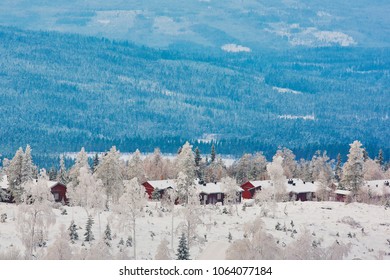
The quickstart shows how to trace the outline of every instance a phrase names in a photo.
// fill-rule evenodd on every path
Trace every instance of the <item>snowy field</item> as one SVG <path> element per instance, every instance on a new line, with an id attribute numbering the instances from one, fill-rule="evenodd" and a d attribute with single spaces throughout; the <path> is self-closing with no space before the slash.
<path id="1" fill-rule="evenodd" d="M 208 206 L 204 208 L 205 214 L 201 217 L 202 223 L 195 229 L 198 235 L 190 249 L 190 259 L 225 259 L 225 250 L 236 240 L 244 238 L 244 228 L 246 223 L 254 221 L 260 215 L 265 224 L 267 233 L 271 233 L 281 248 L 298 239 L 304 231 L 308 230 L 315 244 L 320 247 L 329 247 L 334 241 L 350 245 L 350 251 L 345 259 L 390 259 L 390 209 L 379 206 L 356 203 L 347 204 L 336 202 L 299 202 L 278 203 L 276 209 L 264 216 L 260 207 L 256 205 L 247 207 L 243 210 L 242 204 L 238 206 L 238 216 L 235 207 L 231 214 L 223 213 L 225 206 Z M 137 259 L 154 259 L 159 245 L 164 238 L 169 242 L 171 241 L 171 225 L 172 217 L 170 212 L 162 211 L 159 202 L 150 202 L 144 210 L 144 216 L 137 219 L 136 240 Z M 44 255 L 59 234 L 61 225 L 67 229 L 73 219 L 80 228 L 78 234 L 81 240 L 71 245 L 74 253 L 91 246 L 87 242 L 83 242 L 87 217 L 86 211 L 82 208 L 65 206 L 54 210 L 56 218 L 55 224 L 48 229 L 49 234 L 46 246 L 37 250 L 37 255 Z M 112 259 L 118 258 L 118 248 L 121 238 L 126 242 L 127 238 L 132 234 L 132 230 L 122 222 L 117 221 L 115 215 L 108 211 L 94 216 L 93 234 L 96 240 L 92 242 L 97 244 L 99 239 L 103 238 L 105 228 L 109 221 L 113 238 L 109 252 Z M 24 249 L 19 236 L 17 221 L 17 207 L 13 204 L 0 203 L 0 214 L 7 213 L 7 219 L 4 223 L 0 223 L 0 256 L 12 245 L 20 250 L 23 255 Z M 174 220 L 174 252 L 169 253 L 174 259 L 181 231 L 180 224 L 183 220 L 181 214 L 182 206 L 176 206 Z M 132 258 L 134 247 L 128 247 L 128 256 Z M 61 214 L 65 208 L 67 215 Z M 99 231 L 99 215 L 100 217 L 100 234 Z M 232 238 L 229 243 L 229 232 Z M 172 244 L 167 244 L 170 249 Z"/>

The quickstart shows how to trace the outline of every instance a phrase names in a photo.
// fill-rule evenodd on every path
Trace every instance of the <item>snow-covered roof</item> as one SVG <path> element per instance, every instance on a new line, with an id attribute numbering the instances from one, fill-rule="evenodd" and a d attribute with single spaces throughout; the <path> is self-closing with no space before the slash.
<path id="1" fill-rule="evenodd" d="M 390 192 L 390 187 L 389 185 L 390 179 L 386 179 L 388 180 L 374 180 L 366 181 L 362 189 L 364 191 L 370 192 L 376 195 L 380 195 L 379 196 L 383 195 L 383 191 L 387 188 Z"/>
<path id="2" fill-rule="evenodd" d="M 265 188 L 271 187 L 273 185 L 271 181 L 269 180 L 263 180 L 259 181 L 249 181 L 254 187 L 251 189 L 261 187 L 262 189 Z"/>
<path id="3" fill-rule="evenodd" d="M 286 182 L 287 192 L 299 193 L 303 193 L 316 192 L 319 186 L 318 182 L 311 183 L 313 182 L 306 182 L 300 179 L 287 179 Z M 257 188 L 261 186 L 262 189 L 265 189 L 273 187 L 273 184 L 271 180 L 263 180 L 261 181 L 248 181 L 255 187 L 253 188 Z M 291 182 L 292 180 L 292 184 L 287 183 L 290 181 Z"/>
<path id="4" fill-rule="evenodd" d="M 287 192 L 300 193 L 314 193 L 317 191 L 319 186 L 319 182 L 313 181 L 315 182 L 306 182 L 300 179 L 292 179 L 292 184 L 288 184 L 287 182 Z"/>
<path id="5" fill-rule="evenodd" d="M 175 180 L 155 180 L 153 181 L 146 181 L 155 189 L 164 190 L 168 188 L 171 188 L 176 189 L 176 184 Z"/>
<path id="6" fill-rule="evenodd" d="M 216 183 L 198 184 L 197 185 L 198 190 L 199 188 L 200 193 L 210 194 L 217 193 L 224 193 L 224 187 L 222 183 L 223 182 L 216 182 Z M 243 190 L 238 186 L 236 186 L 236 188 L 237 192 L 241 192 Z"/>
<path id="7" fill-rule="evenodd" d="M 343 195 L 347 196 L 351 194 L 351 192 L 347 190 L 344 190 L 338 189 L 333 192 L 336 194 Z"/>

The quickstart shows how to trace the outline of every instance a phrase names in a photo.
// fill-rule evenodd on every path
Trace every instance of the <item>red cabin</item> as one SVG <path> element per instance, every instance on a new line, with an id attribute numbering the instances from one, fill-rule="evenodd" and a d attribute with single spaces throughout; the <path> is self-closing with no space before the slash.
<path id="1" fill-rule="evenodd" d="M 66 191 L 67 189 L 65 185 L 59 182 L 49 181 L 48 184 L 48 186 L 51 190 L 51 192 L 53 195 L 55 202 L 60 202 L 64 204 L 68 204 L 68 200 L 66 196 Z"/>

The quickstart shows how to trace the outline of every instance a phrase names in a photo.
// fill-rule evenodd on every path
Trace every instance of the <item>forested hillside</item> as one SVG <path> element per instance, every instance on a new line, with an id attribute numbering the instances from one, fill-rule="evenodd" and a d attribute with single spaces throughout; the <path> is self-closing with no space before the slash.
<path id="1" fill-rule="evenodd" d="M 384 48 L 378 49 L 358 47 L 291 48 L 284 51 L 263 50 L 249 53 L 230 53 L 205 48 L 184 52 L 160 50 L 137 46 L 130 43 L 61 33 L 25 31 L 9 27 L 0 27 L 0 153 L 10 156 L 20 146 L 31 145 L 36 158 L 50 154 L 77 151 L 83 146 L 90 151 L 106 151 L 114 144 L 123 152 L 132 152 L 137 148 L 144 152 L 150 152 L 157 146 L 164 152 L 175 152 L 187 139 L 207 152 L 210 144 L 193 142 L 211 135 L 220 154 L 240 155 L 244 152 L 264 151 L 265 155 L 273 155 L 278 146 L 285 146 L 293 150 L 298 157 L 311 156 L 316 149 L 326 150 L 333 158 L 339 152 L 346 153 L 350 142 L 358 138 L 372 156 L 382 147 L 386 156 L 390 154 L 389 90 L 390 86 L 390 49 Z"/>

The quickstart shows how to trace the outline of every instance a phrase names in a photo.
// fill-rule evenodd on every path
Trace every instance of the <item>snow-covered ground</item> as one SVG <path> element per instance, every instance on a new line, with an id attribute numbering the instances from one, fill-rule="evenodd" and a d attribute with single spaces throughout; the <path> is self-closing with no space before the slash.
<path id="1" fill-rule="evenodd" d="M 279 203 L 274 217 L 270 214 L 263 218 L 268 233 L 272 234 L 279 244 L 287 245 L 298 238 L 306 229 L 312 234 L 314 240 L 322 247 L 328 247 L 336 241 L 352 245 L 347 259 L 375 259 L 379 258 L 390 259 L 390 209 L 380 206 L 357 203 L 346 204 L 338 202 L 300 202 L 293 202 Z M 223 213 L 224 206 L 206 206 L 207 213 L 202 217 L 203 223 L 197 228 L 198 238 L 190 249 L 190 259 L 224 259 L 226 250 L 230 244 L 227 236 L 231 233 L 232 241 L 243 238 L 243 230 L 245 223 L 254 221 L 261 213 L 260 207 L 256 205 L 243 209 L 241 203 L 238 207 L 238 215 L 234 210 L 232 215 Z M 137 220 L 136 240 L 137 244 L 137 259 L 154 259 L 157 248 L 163 238 L 171 242 L 171 213 L 161 210 L 159 202 L 149 202 L 143 217 Z M 0 203 L 0 214 L 6 213 L 8 218 L 5 223 L 0 223 L 0 256 L 11 244 L 24 252 L 24 248 L 20 240 L 17 224 L 17 207 L 13 204 Z M 48 247 L 53 243 L 60 230 L 62 223 L 67 229 L 73 220 L 82 228 L 77 231 L 82 240 L 87 219 L 87 214 L 83 208 L 66 206 L 61 209 L 54 209 L 56 216 L 56 224 L 49 229 Z M 130 229 L 118 224 L 112 212 L 107 211 L 100 214 L 100 234 L 99 230 L 99 217 L 95 214 L 93 230 L 96 241 L 102 236 L 108 221 L 114 237 L 112 241 L 112 254 L 117 255 L 117 245 L 122 237 L 124 241 L 133 233 Z M 184 220 L 179 214 L 182 206 L 176 206 L 174 221 L 175 232 L 172 256 L 174 259 L 181 231 L 178 225 Z M 83 241 L 78 241 L 71 246 L 81 248 Z M 286 231 L 274 229 L 278 223 L 280 228 L 286 227 Z M 292 224 L 297 233 L 292 237 Z M 61 215 L 62 209 L 66 209 L 67 215 Z M 129 248 L 129 255 L 132 256 L 133 248 Z"/>

